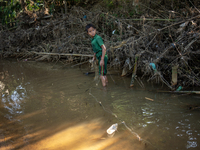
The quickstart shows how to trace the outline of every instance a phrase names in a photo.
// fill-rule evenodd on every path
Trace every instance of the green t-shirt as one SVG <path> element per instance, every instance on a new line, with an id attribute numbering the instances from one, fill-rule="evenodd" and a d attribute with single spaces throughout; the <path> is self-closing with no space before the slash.
<path id="1" fill-rule="evenodd" d="M 96 34 L 91 40 L 91 42 L 94 53 L 96 53 L 96 57 L 99 58 L 102 54 L 102 50 L 101 46 L 104 44 L 102 38 L 98 35 Z"/>

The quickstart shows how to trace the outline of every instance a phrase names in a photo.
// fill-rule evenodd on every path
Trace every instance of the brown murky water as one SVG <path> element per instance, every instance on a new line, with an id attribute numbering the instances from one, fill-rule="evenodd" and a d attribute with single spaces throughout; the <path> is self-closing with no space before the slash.
<path id="1" fill-rule="evenodd" d="M 117 72 L 113 72 L 111 76 L 108 74 L 109 84 L 106 90 L 102 89 L 101 83 L 97 87 L 95 82 L 93 82 L 94 74 L 85 75 L 84 72 L 91 71 L 85 67 L 81 69 L 77 67 L 73 68 L 59 64 L 31 62 L 26 61 L 22 62 L 0 60 L 0 135 L 0 150 L 18 149 L 27 150 L 90 150 L 119 150 L 117 149 L 130 150 L 134 149 L 141 150 L 151 150 L 158 149 L 162 150 L 181 149 L 191 149 L 193 150 L 200 149 L 200 120 L 199 116 L 200 112 L 200 108 L 189 109 L 189 105 L 196 106 L 200 105 L 200 95 L 177 95 L 166 93 L 158 93 L 149 90 L 157 88 L 146 84 L 146 90 L 142 90 L 138 85 L 132 89 L 129 88 L 130 78 L 121 78 Z M 119 123 L 118 130 L 112 138 L 108 136 L 106 131 L 113 123 Z M 142 139 L 138 140 L 137 134 Z M 122 122 L 124 121 L 128 129 Z M 101 102 L 102 106 L 98 103 Z"/>

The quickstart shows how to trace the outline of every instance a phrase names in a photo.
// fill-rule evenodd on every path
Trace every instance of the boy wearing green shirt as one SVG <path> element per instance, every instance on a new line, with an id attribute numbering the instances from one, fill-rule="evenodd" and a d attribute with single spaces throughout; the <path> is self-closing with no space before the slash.
<path id="1" fill-rule="evenodd" d="M 101 81 L 103 86 L 107 86 L 106 85 L 108 82 L 106 74 L 107 72 L 107 65 L 108 57 L 106 53 L 106 48 L 101 37 L 100 36 L 96 34 L 96 27 L 92 24 L 88 24 L 86 27 L 87 34 L 91 37 L 91 42 L 94 54 L 93 61 L 97 58 L 99 63 L 99 73 Z"/>

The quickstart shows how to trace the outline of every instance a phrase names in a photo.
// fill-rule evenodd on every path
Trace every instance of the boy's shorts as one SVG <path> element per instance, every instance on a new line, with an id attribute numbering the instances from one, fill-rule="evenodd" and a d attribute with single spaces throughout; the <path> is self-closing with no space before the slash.
<path id="1" fill-rule="evenodd" d="M 109 56 L 105 55 L 104 60 L 104 66 L 100 66 L 101 56 L 98 58 L 99 70 L 99 75 L 102 75 L 103 76 L 107 74 L 107 65 L 108 57 Z"/>

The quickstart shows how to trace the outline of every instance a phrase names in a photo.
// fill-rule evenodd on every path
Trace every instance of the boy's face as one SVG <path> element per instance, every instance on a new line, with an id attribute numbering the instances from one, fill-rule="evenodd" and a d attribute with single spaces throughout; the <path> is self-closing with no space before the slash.
<path id="1" fill-rule="evenodd" d="M 95 29 L 92 27 L 91 26 L 88 30 L 88 35 L 92 37 L 93 38 L 96 34 L 96 29 Z"/>

